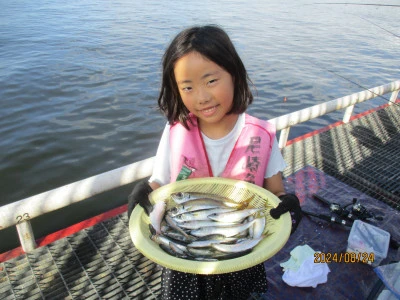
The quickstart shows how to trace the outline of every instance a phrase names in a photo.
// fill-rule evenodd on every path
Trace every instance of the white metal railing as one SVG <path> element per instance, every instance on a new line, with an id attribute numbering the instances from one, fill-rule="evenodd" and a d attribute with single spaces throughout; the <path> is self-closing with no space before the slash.
<path id="1" fill-rule="evenodd" d="M 275 124 L 277 130 L 281 130 L 279 143 L 279 147 L 282 148 L 286 145 L 289 134 L 290 128 L 295 125 L 321 116 L 334 111 L 346 108 L 343 119 L 345 123 L 349 122 L 355 104 L 360 103 L 391 92 L 391 96 L 389 100 L 390 105 L 396 101 L 400 88 L 400 80 L 398 80 L 388 84 L 377 87 L 336 99 L 291 113 L 269 120 Z"/>
<path id="2" fill-rule="evenodd" d="M 101 193 L 142 179 L 151 175 L 154 156 L 147 159 L 116 169 L 87 178 L 49 191 L 20 200 L 0 207 L 0 230 L 16 225 L 22 247 L 26 253 L 36 248 L 36 244 L 31 225 L 29 220 L 39 216 L 70 205 Z M 318 117 L 334 111 L 346 108 L 344 115 L 343 121 L 348 122 L 352 113 L 355 104 L 392 92 L 389 104 L 395 103 L 400 89 L 400 79 L 385 85 L 380 86 L 367 90 L 320 104 L 275 118 L 269 121 L 275 124 L 277 131 L 281 130 L 279 145 L 281 149 L 286 145 L 290 128 L 295 125 Z"/>

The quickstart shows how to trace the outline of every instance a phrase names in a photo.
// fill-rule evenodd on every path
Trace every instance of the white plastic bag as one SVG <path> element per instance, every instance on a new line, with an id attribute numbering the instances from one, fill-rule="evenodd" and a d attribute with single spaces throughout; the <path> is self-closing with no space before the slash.
<path id="1" fill-rule="evenodd" d="M 385 285 L 399 300 L 400 298 L 400 262 L 396 262 L 398 263 L 387 264 L 389 265 L 384 265 L 374 268 L 374 270 Z"/>

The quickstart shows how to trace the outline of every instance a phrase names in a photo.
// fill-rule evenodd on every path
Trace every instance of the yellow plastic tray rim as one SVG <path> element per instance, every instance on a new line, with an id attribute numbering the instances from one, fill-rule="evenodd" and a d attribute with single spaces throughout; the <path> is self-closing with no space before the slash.
<path id="1" fill-rule="evenodd" d="M 152 192 L 149 196 L 151 202 L 154 203 L 169 198 L 171 193 L 188 191 L 207 192 L 228 197 L 239 202 L 251 197 L 250 206 L 255 207 L 265 207 L 266 215 L 266 230 L 270 234 L 265 238 L 255 247 L 251 253 L 237 258 L 211 262 L 196 261 L 174 257 L 165 252 L 154 242 L 150 239 L 149 218 L 145 213 L 142 207 L 136 206 L 131 215 L 129 222 L 129 229 L 132 241 L 138 250 L 149 259 L 162 266 L 173 270 L 190 273 L 199 274 L 219 274 L 233 272 L 245 269 L 254 266 L 267 260 L 277 253 L 286 243 L 290 235 L 291 227 L 291 218 L 289 213 L 286 213 L 277 220 L 273 219 L 269 214 L 269 210 L 277 206 L 280 201 L 278 197 L 265 189 L 250 183 L 231 179 L 211 177 L 212 178 L 189 179 L 172 183 L 161 187 Z M 175 205 L 172 201 L 169 206 Z"/>

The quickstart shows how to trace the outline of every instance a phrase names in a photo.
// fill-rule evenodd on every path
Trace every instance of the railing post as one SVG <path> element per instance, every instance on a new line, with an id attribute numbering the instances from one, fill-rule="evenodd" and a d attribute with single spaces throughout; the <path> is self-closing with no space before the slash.
<path id="1" fill-rule="evenodd" d="M 280 133 L 279 144 L 279 148 L 281 149 L 285 147 L 289 136 L 290 127 L 288 127 L 283 129 L 282 129 Z"/>
<path id="2" fill-rule="evenodd" d="M 393 91 L 390 98 L 389 103 L 389 105 L 391 105 L 395 103 L 397 99 L 399 91 L 400 90 L 395 90 L 397 91 Z"/>
<path id="3" fill-rule="evenodd" d="M 33 251 L 37 246 L 34 236 L 31 224 L 29 220 L 25 220 L 20 222 L 19 222 L 16 226 L 18 234 L 23 251 L 27 253 Z"/>
<path id="4" fill-rule="evenodd" d="M 345 109 L 344 117 L 343 115 L 343 121 L 344 123 L 348 123 L 349 122 L 353 112 L 354 106 L 355 105 L 352 105 L 350 106 Z"/>

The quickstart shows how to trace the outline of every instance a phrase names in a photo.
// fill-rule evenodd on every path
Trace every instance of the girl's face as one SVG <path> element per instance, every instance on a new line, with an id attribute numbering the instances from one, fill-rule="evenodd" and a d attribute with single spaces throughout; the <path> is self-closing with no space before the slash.
<path id="1" fill-rule="evenodd" d="M 181 98 L 184 104 L 189 111 L 199 118 L 200 129 L 207 135 L 205 131 L 208 126 L 208 129 L 214 128 L 216 130 L 225 128 L 230 131 L 233 127 L 237 119 L 237 115 L 227 115 L 233 105 L 234 87 L 233 77 L 226 71 L 214 62 L 209 60 L 197 52 L 191 52 L 184 56 L 177 61 L 174 68 L 174 74 Z"/>

